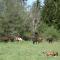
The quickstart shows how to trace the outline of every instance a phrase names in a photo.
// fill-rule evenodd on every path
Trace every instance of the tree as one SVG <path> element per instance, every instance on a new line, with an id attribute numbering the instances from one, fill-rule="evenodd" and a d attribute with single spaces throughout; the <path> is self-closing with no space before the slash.
<path id="1" fill-rule="evenodd" d="M 36 0 L 33 5 L 31 9 L 31 12 L 32 22 L 31 26 L 33 35 L 37 30 L 38 33 L 38 27 L 39 23 L 41 20 L 40 21 L 41 16 L 41 12 L 40 14 L 41 10 L 40 6 L 41 8 L 40 1 L 41 0 Z"/>
<path id="2" fill-rule="evenodd" d="M 26 1 L 20 0 L 3 0 L 4 4 L 5 5 L 3 10 L 4 12 L 3 16 L 2 17 L 1 23 L 1 27 L 3 31 L 3 33 L 8 34 L 12 34 L 21 32 L 22 30 L 21 31 L 22 25 L 24 20 L 23 20 L 25 13 L 24 8 L 25 10 L 24 5 L 21 5 Z"/>
<path id="3" fill-rule="evenodd" d="M 54 25 L 56 28 L 60 28 L 60 21 L 59 18 L 60 20 L 59 16 L 60 17 L 59 13 L 60 15 L 59 10 L 60 6 L 59 8 L 60 3 L 59 0 L 58 1 L 56 0 L 45 0 L 44 4 L 46 5 L 43 6 L 42 17 L 43 21 L 47 23 L 49 26 Z"/>

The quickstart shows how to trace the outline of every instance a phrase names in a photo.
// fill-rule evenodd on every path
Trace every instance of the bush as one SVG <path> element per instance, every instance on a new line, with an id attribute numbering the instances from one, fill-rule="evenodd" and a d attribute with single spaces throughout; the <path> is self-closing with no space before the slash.
<path id="1" fill-rule="evenodd" d="M 60 38 L 60 34 L 57 29 L 54 28 L 54 26 L 50 26 L 52 27 L 48 27 L 44 32 L 44 36 L 49 37 L 50 37 L 50 36 L 54 38 L 54 40 L 58 40 Z"/>
<path id="2" fill-rule="evenodd" d="M 55 26 L 48 26 L 46 23 L 42 22 L 43 23 L 39 26 L 38 30 L 41 34 L 42 32 L 43 37 L 45 38 L 50 37 L 50 36 L 54 38 L 54 40 L 59 40 L 60 39 L 60 35 L 59 31 L 55 28 L 53 27 Z"/>

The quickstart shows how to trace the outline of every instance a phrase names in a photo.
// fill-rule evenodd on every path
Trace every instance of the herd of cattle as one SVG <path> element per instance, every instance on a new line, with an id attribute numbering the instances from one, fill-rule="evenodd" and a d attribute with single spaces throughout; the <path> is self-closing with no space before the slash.
<path id="1" fill-rule="evenodd" d="M 11 41 L 12 42 L 16 41 L 29 40 L 29 39 L 32 40 L 33 44 L 37 43 L 35 44 L 42 42 L 44 40 L 41 36 L 40 38 L 36 33 L 36 36 L 32 37 L 30 37 L 22 36 L 22 37 L 17 35 L 17 36 L 8 35 L 2 36 L 0 36 L 0 42 L 6 42 Z M 53 39 L 54 38 L 50 37 L 45 40 L 48 41 L 50 43 L 52 43 Z"/>
<path id="2" fill-rule="evenodd" d="M 12 41 L 10 42 L 18 41 L 18 42 L 23 40 L 26 39 L 31 39 L 29 38 L 28 38 L 24 36 L 25 37 L 17 36 L 6 35 L 4 36 L 0 36 L 0 42 L 7 42 Z M 42 42 L 44 39 L 40 37 L 39 38 L 37 34 L 32 38 L 33 44 L 37 43 L 35 44 Z M 58 52 L 50 51 L 46 52 L 42 52 L 48 56 L 58 56 Z M 46 39 L 49 43 L 52 43 L 53 39 L 54 38 L 50 37 Z"/>
<path id="3" fill-rule="evenodd" d="M 36 42 L 36 44 L 41 42 L 45 40 L 46 41 L 50 43 L 52 43 L 54 39 L 52 36 L 45 38 L 41 36 L 37 35 L 39 34 L 37 33 L 36 32 L 33 38 L 33 44 L 35 44 Z"/>
<path id="4" fill-rule="evenodd" d="M 16 36 L 6 35 L 4 36 L 0 36 L 0 42 L 7 42 L 12 41 L 10 42 L 18 41 L 22 41 L 23 40 L 20 36 Z"/>

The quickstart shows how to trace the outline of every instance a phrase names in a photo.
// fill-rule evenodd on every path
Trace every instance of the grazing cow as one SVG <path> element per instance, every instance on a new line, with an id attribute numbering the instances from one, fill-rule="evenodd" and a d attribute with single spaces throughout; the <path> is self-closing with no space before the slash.
<path id="1" fill-rule="evenodd" d="M 21 41 L 24 40 L 20 37 L 16 36 L 15 39 L 17 41 Z"/>
<path id="2" fill-rule="evenodd" d="M 30 36 L 24 36 L 23 34 L 22 38 L 23 40 L 28 41 L 32 39 L 32 37 Z"/>
<path id="3" fill-rule="evenodd" d="M 41 38 L 34 38 L 33 40 L 33 44 L 36 43 L 36 44 L 42 42 L 43 39 Z"/>
<path id="4" fill-rule="evenodd" d="M 0 41 L 3 42 L 3 41 L 6 42 L 10 41 L 13 42 L 14 41 L 14 37 L 9 35 L 8 36 L 6 35 L 7 36 L 2 36 L 0 37 Z"/>
<path id="5" fill-rule="evenodd" d="M 14 36 L 8 36 L 9 40 L 9 41 L 14 42 Z"/>
<path id="6" fill-rule="evenodd" d="M 38 33 L 36 31 L 33 36 L 33 44 L 36 43 L 37 45 L 38 39 Z"/>
<path id="7" fill-rule="evenodd" d="M 7 38 L 9 37 L 3 36 L 1 38 L 0 36 L 0 41 L 2 42 L 5 41 L 3 42 L 8 42 L 9 39 Z"/>
<path id="8" fill-rule="evenodd" d="M 49 37 L 48 39 L 47 37 L 47 41 L 50 43 L 52 43 L 53 39 L 53 37 Z"/>
<path id="9" fill-rule="evenodd" d="M 58 56 L 58 52 L 50 51 L 46 52 L 42 52 L 46 54 L 46 56 Z"/>
<path id="10" fill-rule="evenodd" d="M 36 43 L 36 44 L 42 42 L 43 39 L 40 37 L 39 37 L 38 33 L 35 33 L 34 37 L 33 38 L 33 44 Z"/>

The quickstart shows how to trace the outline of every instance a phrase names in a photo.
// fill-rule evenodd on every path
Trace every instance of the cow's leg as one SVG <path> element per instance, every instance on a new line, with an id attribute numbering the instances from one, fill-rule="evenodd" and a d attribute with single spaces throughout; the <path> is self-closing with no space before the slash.
<path id="1" fill-rule="evenodd" d="M 52 43 L 52 40 L 49 40 L 49 43 Z"/>
<path id="2" fill-rule="evenodd" d="M 7 38 L 6 40 L 5 38 L 4 42 L 8 42 Z"/>
<path id="3" fill-rule="evenodd" d="M 13 41 L 14 43 L 14 39 L 10 39 L 12 43 Z"/>
<path id="4" fill-rule="evenodd" d="M 33 45 L 35 42 L 36 41 L 33 41 Z"/>
<path id="5" fill-rule="evenodd" d="M 41 41 L 38 41 L 38 45 L 40 42 Z"/>

